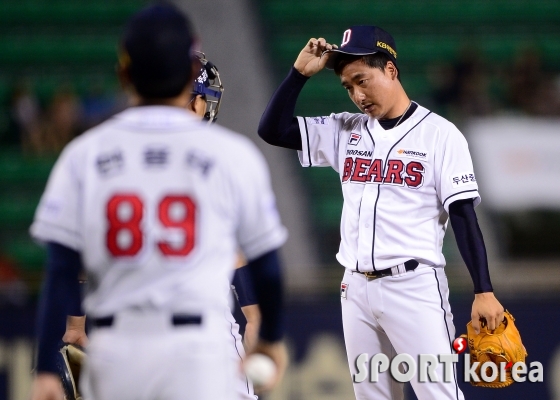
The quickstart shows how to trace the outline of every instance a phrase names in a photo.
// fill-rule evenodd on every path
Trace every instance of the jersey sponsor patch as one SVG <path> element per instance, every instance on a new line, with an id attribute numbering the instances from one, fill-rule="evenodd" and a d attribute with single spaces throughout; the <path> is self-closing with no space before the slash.
<path id="1" fill-rule="evenodd" d="M 311 124 L 329 125 L 329 117 L 325 116 L 321 116 L 319 117 L 314 117 L 308 118 L 308 122 Z"/>
<path id="2" fill-rule="evenodd" d="M 362 150 L 351 150 L 347 149 L 346 151 L 346 155 L 351 155 L 349 156 L 355 155 L 353 156 L 369 157 L 371 158 L 373 153 L 372 151 Z"/>
<path id="3" fill-rule="evenodd" d="M 455 188 L 470 184 L 476 184 L 476 178 L 474 173 L 470 172 L 463 172 L 465 173 L 460 173 L 455 176 L 454 175 L 451 179 L 453 188 Z"/>
<path id="4" fill-rule="evenodd" d="M 418 150 L 406 149 L 401 148 L 397 150 L 397 154 L 403 157 L 411 158 L 414 159 L 427 160 L 428 154 L 426 151 L 420 151 Z"/>
<path id="5" fill-rule="evenodd" d="M 346 283 L 342 282 L 341 285 L 340 294 L 341 298 L 346 299 L 347 299 L 347 294 L 348 286 L 350 286 Z"/>
<path id="6" fill-rule="evenodd" d="M 351 145 L 356 145 L 360 142 L 361 138 L 361 135 L 357 133 L 351 133 L 349 137 L 348 144 Z"/>

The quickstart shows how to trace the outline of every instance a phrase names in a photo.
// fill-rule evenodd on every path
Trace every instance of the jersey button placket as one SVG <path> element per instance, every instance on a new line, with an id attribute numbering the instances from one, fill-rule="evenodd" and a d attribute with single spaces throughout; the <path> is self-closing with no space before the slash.
<path id="1" fill-rule="evenodd" d="M 372 248 L 373 234 L 374 208 L 373 206 L 377 197 L 378 189 L 378 184 L 367 182 L 362 193 L 361 203 L 359 213 L 359 226 L 358 249 L 357 259 L 360 270 L 368 271 L 372 270 L 371 252 Z M 372 154 L 372 162 L 376 157 L 376 153 L 377 147 L 374 140 L 367 129 L 366 129 L 363 136 L 367 139 L 367 147 L 371 146 Z"/>

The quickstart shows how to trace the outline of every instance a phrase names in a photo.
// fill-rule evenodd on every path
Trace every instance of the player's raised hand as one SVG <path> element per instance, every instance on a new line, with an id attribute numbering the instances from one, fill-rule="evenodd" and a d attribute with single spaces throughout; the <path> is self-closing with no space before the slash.
<path id="1" fill-rule="evenodd" d="M 504 308 L 491 291 L 486 293 L 475 294 L 475 299 L 473 303 L 471 315 L 472 322 L 472 326 L 477 334 L 480 333 L 481 321 L 483 319 L 485 320 L 489 330 L 495 330 L 504 319 Z"/>
<path id="2" fill-rule="evenodd" d="M 309 77 L 315 74 L 324 68 L 327 61 L 332 53 L 323 53 L 328 50 L 339 47 L 336 45 L 327 43 L 324 38 L 311 38 L 299 54 L 293 66 L 302 74 Z"/>
<path id="3" fill-rule="evenodd" d="M 61 383 L 60 379 L 58 375 L 47 373 L 39 373 L 34 379 L 33 383 L 31 396 L 31 400 L 64 400 L 64 392 Z"/>

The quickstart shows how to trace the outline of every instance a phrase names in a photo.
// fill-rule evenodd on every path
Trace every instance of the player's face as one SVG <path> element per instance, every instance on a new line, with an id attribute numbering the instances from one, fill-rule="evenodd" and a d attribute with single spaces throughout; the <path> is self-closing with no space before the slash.
<path id="1" fill-rule="evenodd" d="M 394 105 L 396 96 L 394 79 L 396 79 L 392 69 L 386 67 L 384 71 L 369 66 L 365 64 L 359 59 L 343 67 L 340 77 L 342 86 L 346 89 L 351 99 L 361 111 L 370 116 L 377 119 L 386 118 L 394 118 L 390 113 Z"/>

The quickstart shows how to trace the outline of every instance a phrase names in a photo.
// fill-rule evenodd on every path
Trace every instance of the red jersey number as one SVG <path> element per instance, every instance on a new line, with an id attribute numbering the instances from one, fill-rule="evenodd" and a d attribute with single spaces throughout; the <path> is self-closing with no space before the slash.
<path id="1" fill-rule="evenodd" d="M 141 229 L 141 224 L 143 217 L 143 203 L 139 196 L 132 194 L 116 194 L 107 202 L 107 216 L 109 224 L 106 241 L 109 252 L 116 257 L 128 257 L 137 255 L 142 248 L 144 235 Z M 163 241 L 158 242 L 157 246 L 162 253 L 167 256 L 186 256 L 193 250 L 195 241 L 195 204 L 189 196 L 165 196 L 158 205 L 158 219 L 164 227 L 178 229 L 183 232 L 183 241 L 179 246 Z"/>

